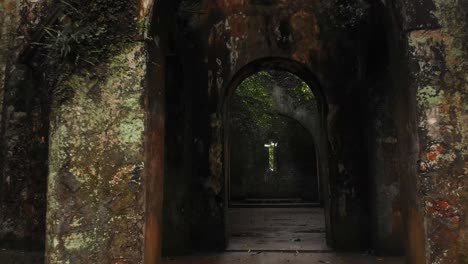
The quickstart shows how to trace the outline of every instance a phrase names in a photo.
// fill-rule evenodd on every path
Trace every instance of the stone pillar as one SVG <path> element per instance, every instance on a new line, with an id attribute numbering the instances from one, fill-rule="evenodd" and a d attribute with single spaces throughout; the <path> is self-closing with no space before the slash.
<path id="1" fill-rule="evenodd" d="M 144 90 L 143 83 L 146 74 L 147 56 L 145 45 L 141 43 L 129 44 L 107 62 L 94 67 L 90 70 L 82 70 L 72 75 L 60 85 L 59 89 L 70 90 L 71 98 L 60 98 L 55 96 L 51 115 L 48 194 L 46 263 L 141 263 L 143 258 L 144 230 L 144 138 L 145 123 Z"/>
<path id="2" fill-rule="evenodd" d="M 458 1 L 432 0 L 433 1 L 422 1 L 423 7 L 413 9 L 411 4 L 404 5 L 406 16 L 407 38 L 409 50 L 410 79 L 412 88 L 416 91 L 416 111 L 419 155 L 417 163 L 416 192 L 417 201 L 415 207 L 423 218 L 419 224 L 425 226 L 425 255 L 413 256 L 422 259 L 426 258 L 426 263 L 468 263 L 468 224 L 467 220 L 468 206 L 467 143 L 468 119 L 467 115 L 468 87 L 467 83 L 468 55 L 466 44 L 468 38 L 467 31 L 466 1 Z"/>

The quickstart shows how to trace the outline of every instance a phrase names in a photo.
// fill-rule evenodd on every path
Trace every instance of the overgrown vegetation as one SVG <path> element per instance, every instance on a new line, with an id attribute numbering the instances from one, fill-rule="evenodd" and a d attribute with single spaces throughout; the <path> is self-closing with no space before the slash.
<path id="1" fill-rule="evenodd" d="M 56 0 L 56 4 L 50 5 L 57 8 L 57 17 L 54 23 L 43 27 L 44 38 L 33 44 L 37 46 L 40 55 L 35 59 L 41 62 L 43 74 L 47 85 L 58 101 L 65 101 L 74 93 L 74 89 L 69 87 L 62 87 L 61 83 L 75 73 L 90 75 L 89 78 L 98 78 L 100 72 L 107 69 L 101 65 L 121 52 L 130 43 L 135 41 L 144 25 L 144 21 L 138 21 L 138 3 L 133 0 Z"/>
<path id="2" fill-rule="evenodd" d="M 274 127 L 282 126 L 285 120 L 278 111 L 278 107 L 277 102 L 273 98 L 273 87 L 278 86 L 285 90 L 289 97 L 293 99 L 295 108 L 301 107 L 315 109 L 316 105 L 314 96 L 308 85 L 299 78 L 293 74 L 281 71 L 262 71 L 245 79 L 239 86 L 231 102 L 231 126 L 236 133 L 240 133 L 247 136 L 258 137 L 268 140 L 274 140 L 276 136 Z"/>
<path id="3" fill-rule="evenodd" d="M 43 47 L 47 63 L 53 65 L 64 65 L 69 64 L 73 66 L 85 66 L 94 65 L 105 60 L 117 52 L 120 48 L 118 44 L 124 44 L 133 40 L 138 33 L 138 27 L 142 22 L 137 21 L 137 3 L 133 1 L 121 0 L 59 0 L 56 5 L 59 11 L 59 15 L 55 24 L 44 27 L 45 37 L 40 43 L 34 43 Z"/>
<path id="4" fill-rule="evenodd" d="M 116 44 L 129 42 L 138 34 L 137 7 L 137 3 L 126 0 L 61 0 L 61 6 L 64 11 L 59 23 L 55 28 L 53 32 L 49 32 L 51 48 L 55 50 L 55 54 L 72 62 L 76 62 L 96 63 L 105 59 L 117 51 Z M 55 43 L 59 44 L 54 46 Z"/>
<path id="5" fill-rule="evenodd" d="M 268 131 L 272 124 L 273 118 L 272 114 L 273 102 L 270 92 L 266 87 L 264 81 L 270 75 L 266 72 L 261 72 L 244 80 L 237 89 L 232 101 L 232 113 L 231 111 L 232 122 L 235 126 L 235 129 L 242 133 L 248 134 L 250 133 L 263 134 Z"/>

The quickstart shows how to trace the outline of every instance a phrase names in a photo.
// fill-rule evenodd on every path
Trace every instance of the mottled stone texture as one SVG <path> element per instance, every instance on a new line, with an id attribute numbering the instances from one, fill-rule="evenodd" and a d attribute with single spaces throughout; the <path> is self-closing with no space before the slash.
<path id="1" fill-rule="evenodd" d="M 147 58 L 147 47 L 132 36 L 124 43 L 112 43 L 109 58 L 68 72 L 56 88 L 42 82 L 38 65 L 25 65 L 16 58 L 24 43 L 32 40 L 38 24 L 47 19 L 47 1 L 20 1 L 2 0 L 0 4 L 0 156 L 1 190 L 0 240 L 39 240 L 43 221 L 39 214 L 44 211 L 45 154 L 49 148 L 47 259 L 48 263 L 140 263 L 143 257 L 144 199 L 145 170 L 150 163 L 154 178 L 149 185 L 156 194 L 147 201 L 146 222 L 150 227 L 146 242 L 147 256 L 159 250 L 161 183 L 165 117 L 174 118 L 167 128 L 171 158 L 165 161 L 169 164 L 166 203 L 166 244 L 175 251 L 187 252 L 192 248 L 223 249 L 225 240 L 225 133 L 224 105 L 232 82 L 264 67 L 291 70 L 316 86 L 324 114 L 319 157 L 323 162 L 322 175 L 330 175 L 324 185 L 331 193 L 325 197 L 328 231 L 336 249 L 363 249 L 369 246 L 369 223 L 373 223 L 373 246 L 392 251 L 398 243 L 402 214 L 407 236 L 408 263 L 467 263 L 468 233 L 467 222 L 468 206 L 466 159 L 467 141 L 467 10 L 466 1 L 445 0 L 355 1 L 284 0 L 268 1 L 227 0 L 183 1 L 159 1 L 154 20 L 162 23 L 146 39 L 155 50 L 151 62 Z M 378 36 L 380 30 L 369 31 L 369 6 L 378 3 L 386 13 L 384 29 L 388 39 Z M 142 101 L 147 91 L 156 98 L 148 106 L 155 114 L 154 123 L 146 133 L 152 148 L 144 155 L 145 106 Z M 152 1 L 142 0 L 133 21 L 144 27 Z M 172 104 L 165 114 L 162 86 L 175 93 L 166 98 Z M 56 91 L 52 105 L 46 102 L 39 91 Z M 372 62 L 372 58 L 379 57 L 388 52 L 389 61 Z M 143 82 L 147 71 L 152 77 L 151 87 Z M 49 105 L 52 109 L 50 134 L 48 130 Z M 263 63 L 266 58 L 275 58 L 274 63 Z M 166 77 L 175 82 L 164 85 Z M 380 44 L 387 43 L 380 54 Z M 375 243 L 384 240 L 392 243 Z"/>
<path id="2" fill-rule="evenodd" d="M 468 131 L 467 100 L 468 87 L 467 83 L 468 71 L 467 34 L 466 29 L 468 24 L 467 15 L 468 9 L 465 1 L 442 1 L 436 0 L 431 2 L 435 7 L 432 13 L 437 19 L 441 27 L 410 31 L 407 35 L 409 50 L 410 77 L 411 87 L 416 93 L 416 111 L 419 152 L 417 174 L 417 202 L 415 207 L 424 218 L 427 263 L 468 263 L 468 255 L 466 251 L 468 244 L 467 214 L 468 210 L 467 139 Z"/>
<path id="3" fill-rule="evenodd" d="M 108 44 L 106 34 L 100 36 L 109 53 L 95 55 L 102 60 L 97 63 L 73 64 L 56 66 L 64 61 L 51 59 L 54 51 L 36 43 L 46 43 L 44 27 L 50 27 L 56 24 L 61 5 L 55 1 L 0 1 L 0 66 L 0 105 L 2 109 L 1 130 L 1 178 L 0 245 L 7 247 L 32 247 L 42 250 L 46 243 L 47 263 L 141 263 L 143 258 L 144 201 L 143 172 L 145 167 L 144 138 L 145 113 L 144 108 L 144 80 L 146 76 L 148 59 L 146 45 L 136 39 L 145 28 L 151 7 L 151 1 L 133 1 L 128 4 L 126 15 L 139 7 L 139 14 L 132 14 L 131 21 L 138 21 L 138 28 L 129 28 L 135 25 L 124 20 L 129 17 L 112 17 L 122 9 L 109 7 L 109 16 L 117 20 L 122 18 L 125 38 Z M 47 240 L 45 236 L 47 173 L 49 173 L 48 189 Z M 100 43 L 93 52 L 100 52 Z M 49 123 L 50 107 L 53 112 Z M 53 93 L 53 101 L 48 97 Z M 44 54 L 51 55 L 44 59 Z M 65 8 L 75 8 L 69 5 Z"/>
<path id="4" fill-rule="evenodd" d="M 71 89 L 73 96 L 64 100 L 55 97 L 51 118 L 49 168 L 47 226 L 47 263 L 138 263 L 142 262 L 144 216 L 143 199 L 143 177 L 142 173 L 144 166 L 143 135 L 145 120 L 145 114 L 142 102 L 144 93 L 142 82 L 145 76 L 147 58 L 144 45 L 135 43 L 121 49 L 121 53 L 111 58 L 110 61 L 90 70 L 83 70 L 72 75 L 60 85 L 59 89 Z"/>

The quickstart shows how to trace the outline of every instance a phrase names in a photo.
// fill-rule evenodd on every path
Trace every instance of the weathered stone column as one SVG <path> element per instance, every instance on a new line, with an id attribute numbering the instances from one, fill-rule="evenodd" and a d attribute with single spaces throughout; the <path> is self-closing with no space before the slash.
<path id="1" fill-rule="evenodd" d="M 65 89 L 74 94 L 69 98 L 55 98 L 51 116 L 47 224 L 47 263 L 141 263 L 143 258 L 144 208 L 144 132 L 145 128 L 144 87 L 143 83 L 146 74 L 147 56 L 145 45 L 141 43 L 129 44 L 107 62 L 72 75 L 57 88 Z"/>
<path id="2" fill-rule="evenodd" d="M 468 85 L 468 53 L 466 45 L 468 38 L 467 29 L 466 2 L 460 1 L 433 0 L 423 2 L 426 4 L 413 10 L 410 4 L 406 6 L 407 19 L 411 22 L 407 35 L 409 50 L 410 80 L 416 93 L 416 110 L 419 142 L 419 154 L 417 178 L 417 207 L 423 218 L 425 230 L 426 255 L 414 256 L 421 260 L 426 257 L 426 263 L 468 263 L 468 224 L 467 220 L 468 208 L 467 142 L 468 128 L 467 103 Z"/>

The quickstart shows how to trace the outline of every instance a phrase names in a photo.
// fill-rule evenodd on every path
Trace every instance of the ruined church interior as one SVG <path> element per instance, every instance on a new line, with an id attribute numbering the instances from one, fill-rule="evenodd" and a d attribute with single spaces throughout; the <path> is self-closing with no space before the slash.
<path id="1" fill-rule="evenodd" d="M 0 264 L 311 264 L 318 263 L 369 264 L 468 264 L 468 1 L 459 0 L 0 0 Z"/>

